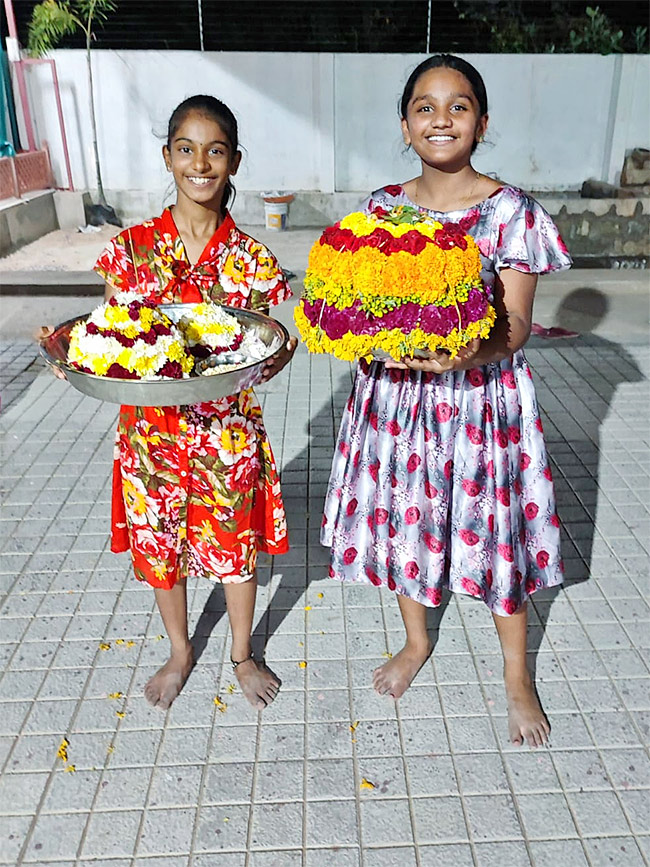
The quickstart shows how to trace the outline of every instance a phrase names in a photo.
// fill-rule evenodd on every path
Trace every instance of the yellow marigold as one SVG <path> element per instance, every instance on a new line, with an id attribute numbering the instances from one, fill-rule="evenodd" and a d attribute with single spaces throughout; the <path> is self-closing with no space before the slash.
<path id="1" fill-rule="evenodd" d="M 368 236 L 379 227 L 385 230 L 395 237 L 401 237 L 410 231 L 416 231 L 429 237 L 433 238 L 436 231 L 442 228 L 442 223 L 431 220 L 423 220 L 423 222 L 395 224 L 361 212 L 354 212 L 341 219 L 340 224 L 341 228 L 350 230 L 355 236 L 360 237 Z"/>

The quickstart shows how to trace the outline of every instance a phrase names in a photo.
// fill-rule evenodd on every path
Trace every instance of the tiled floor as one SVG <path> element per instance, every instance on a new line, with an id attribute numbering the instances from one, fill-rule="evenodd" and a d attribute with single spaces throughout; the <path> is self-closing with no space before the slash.
<path id="1" fill-rule="evenodd" d="M 24 374 L 25 345 L 4 346 L 19 385 L 0 419 L 4 427 L 0 634 L 0 864 L 114 867 L 488 867 L 637 867 L 650 858 L 650 763 L 647 750 L 650 715 L 648 544 L 650 537 L 648 428 L 648 349 L 594 338 L 533 345 L 528 354 L 535 372 L 564 525 L 567 586 L 536 598 L 531 608 L 530 647 L 541 698 L 553 725 L 551 748 L 533 751 L 508 745 L 498 642 L 488 611 L 469 598 L 451 598 L 430 618 L 436 651 L 399 704 L 375 695 L 369 684 L 372 668 L 401 646 L 401 622 L 394 598 L 371 587 L 343 587 L 326 578 L 327 552 L 318 543 L 321 508 L 335 433 L 352 378 L 349 366 L 299 351 L 291 368 L 260 392 L 268 431 L 281 466 L 293 547 L 288 556 L 262 562 L 255 640 L 284 683 L 277 701 L 260 716 L 245 703 L 230 672 L 223 595 L 205 584 L 192 585 L 191 618 L 200 659 L 182 695 L 166 715 L 147 706 L 142 685 L 166 656 L 167 642 L 149 590 L 131 579 L 128 558 L 107 551 L 111 445 L 116 408 L 84 397 L 50 376 Z M 64 737 L 68 760 L 56 756 Z"/>

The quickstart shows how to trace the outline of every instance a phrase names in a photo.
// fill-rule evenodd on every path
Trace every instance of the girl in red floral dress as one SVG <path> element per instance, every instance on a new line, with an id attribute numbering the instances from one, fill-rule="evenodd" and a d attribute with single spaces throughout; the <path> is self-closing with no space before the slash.
<path id="1" fill-rule="evenodd" d="M 231 661 L 244 694 L 258 710 L 274 699 L 280 684 L 263 663 L 253 658 L 250 641 L 256 592 L 255 564 L 258 550 L 278 555 L 288 550 L 287 530 L 277 471 L 255 394 L 249 389 L 219 400 L 195 405 L 156 408 L 122 405 L 117 434 L 112 513 L 112 551 L 131 551 L 136 578 L 152 585 L 171 645 L 169 661 L 146 683 L 145 694 L 150 703 L 166 710 L 182 689 L 194 663 L 187 625 L 186 578 L 190 573 L 223 583 L 232 634 Z M 136 291 L 161 303 L 211 301 L 265 312 L 292 295 L 278 263 L 268 249 L 237 229 L 226 207 L 234 190 L 231 180 L 240 163 L 236 117 L 223 103 L 211 96 L 194 96 L 181 103 L 171 115 L 163 157 L 177 188 L 177 203 L 154 219 L 122 232 L 110 242 L 94 266 L 107 283 L 106 298 L 120 290 Z M 290 360 L 297 342 L 294 337 L 265 370 L 265 380 L 273 376 Z"/>

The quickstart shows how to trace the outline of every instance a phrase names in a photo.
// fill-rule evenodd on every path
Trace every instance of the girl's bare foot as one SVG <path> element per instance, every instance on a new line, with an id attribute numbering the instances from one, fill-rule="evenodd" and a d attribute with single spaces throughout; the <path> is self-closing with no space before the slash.
<path id="1" fill-rule="evenodd" d="M 149 679 L 144 689 L 144 695 L 150 704 L 163 710 L 167 710 L 181 691 L 194 665 L 193 653 L 191 647 L 183 651 L 172 651 L 168 661 Z"/>
<path id="2" fill-rule="evenodd" d="M 532 749 L 547 744 L 550 733 L 550 725 L 542 709 L 529 673 L 519 671 L 515 674 L 509 672 L 507 666 L 503 672 L 508 703 L 508 719 L 509 733 L 512 743 L 521 746 L 525 740 Z"/>
<path id="3" fill-rule="evenodd" d="M 237 663 L 234 667 L 235 674 L 244 695 L 253 707 L 261 711 L 274 700 L 280 687 L 280 683 L 273 673 L 268 669 L 263 661 L 258 662 L 252 657 Z"/>
<path id="4" fill-rule="evenodd" d="M 396 699 L 400 698 L 408 688 L 419 671 L 432 652 L 432 645 L 427 639 L 426 643 L 416 644 L 407 643 L 396 655 L 385 664 L 374 670 L 373 675 L 373 687 L 380 694 L 387 694 Z"/>

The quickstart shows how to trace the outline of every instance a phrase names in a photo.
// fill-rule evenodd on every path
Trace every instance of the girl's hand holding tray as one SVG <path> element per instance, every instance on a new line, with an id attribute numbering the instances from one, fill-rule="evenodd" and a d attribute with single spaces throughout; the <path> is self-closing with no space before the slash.
<path id="1" fill-rule="evenodd" d="M 368 359 L 388 360 L 389 365 L 443 371 L 468 361 L 477 350 L 480 339 L 487 337 L 495 320 L 495 311 L 489 294 L 481 279 L 481 259 L 475 240 L 457 223 L 436 221 L 412 207 L 398 206 L 388 210 L 377 208 L 368 214 L 352 213 L 325 231 L 311 250 L 303 297 L 295 314 L 296 323 L 307 348 L 313 352 L 327 352 L 343 360 Z M 433 359 L 432 365 L 421 360 Z"/>

